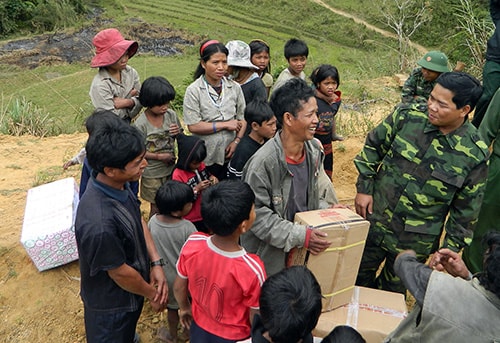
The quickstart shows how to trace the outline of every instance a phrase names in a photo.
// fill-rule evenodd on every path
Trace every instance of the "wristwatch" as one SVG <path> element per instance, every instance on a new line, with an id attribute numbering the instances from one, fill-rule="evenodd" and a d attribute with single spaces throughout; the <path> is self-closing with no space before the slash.
<path id="1" fill-rule="evenodd" d="M 163 259 L 163 258 L 158 259 L 160 260 L 152 261 L 150 264 L 151 267 L 158 266 L 165 266 L 166 264 Z"/>

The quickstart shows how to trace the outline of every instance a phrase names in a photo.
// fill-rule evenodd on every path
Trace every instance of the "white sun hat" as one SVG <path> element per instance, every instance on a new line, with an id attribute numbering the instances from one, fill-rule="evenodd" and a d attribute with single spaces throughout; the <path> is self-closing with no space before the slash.
<path id="1" fill-rule="evenodd" d="M 225 45 L 229 52 L 227 59 L 228 66 L 234 66 L 248 68 L 258 70 L 258 67 L 251 63 L 251 50 L 248 44 L 240 40 L 232 40 Z"/>

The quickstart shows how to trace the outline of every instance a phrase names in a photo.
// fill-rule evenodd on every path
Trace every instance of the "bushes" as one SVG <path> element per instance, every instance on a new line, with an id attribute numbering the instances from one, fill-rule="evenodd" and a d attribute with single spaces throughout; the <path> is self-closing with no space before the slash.
<path id="1" fill-rule="evenodd" d="M 14 136 L 29 135 L 40 137 L 51 136 L 56 135 L 61 133 L 60 127 L 56 124 L 54 119 L 52 118 L 40 108 L 24 98 L 18 99 L 11 99 L 5 103 L 3 97 L 0 109 L 0 133 Z"/>
<path id="2" fill-rule="evenodd" d="M 9 35 L 23 31 L 27 31 L 33 33 L 38 33 L 63 27 L 73 25 L 78 18 L 87 12 L 87 5 L 93 1 L 89 0 L 33 0 L 29 1 L 25 0 L 5 0 L 0 2 L 0 37 L 4 38 Z"/>

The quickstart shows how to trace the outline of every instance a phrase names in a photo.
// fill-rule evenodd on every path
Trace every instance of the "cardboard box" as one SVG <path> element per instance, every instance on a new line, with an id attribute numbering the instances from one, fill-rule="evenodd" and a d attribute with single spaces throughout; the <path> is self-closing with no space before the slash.
<path id="1" fill-rule="evenodd" d="M 320 229 L 328 234 L 327 240 L 331 242 L 331 246 L 323 252 L 317 255 L 310 254 L 306 248 L 292 249 L 288 257 L 288 265 L 300 265 L 305 264 L 313 273 L 321 286 L 323 297 L 323 310 L 328 311 L 348 303 L 351 299 L 370 223 L 349 209 L 326 209 L 313 211 L 302 212 L 295 214 L 295 222 L 311 226 L 316 229 Z"/>
<path id="2" fill-rule="evenodd" d="M 356 286 L 350 303 L 332 311 L 322 313 L 316 327 L 313 331 L 314 336 L 323 337 L 332 331 L 337 325 L 348 325 L 358 330 L 368 343 L 380 343 L 388 334 L 394 330 L 407 315 L 407 309 L 405 299 L 403 294 L 396 293 Z"/>
<path id="3" fill-rule="evenodd" d="M 78 254 L 75 236 L 74 224 L 79 200 L 78 193 L 78 186 L 73 178 L 68 178 L 36 187 L 28 190 L 23 224 L 21 236 L 21 242 L 37 268 L 41 271 L 56 267 L 78 259 Z"/>

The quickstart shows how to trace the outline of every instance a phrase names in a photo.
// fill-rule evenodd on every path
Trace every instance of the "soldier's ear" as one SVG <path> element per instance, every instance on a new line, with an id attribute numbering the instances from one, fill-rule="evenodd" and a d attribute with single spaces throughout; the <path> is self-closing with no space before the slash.
<path id="1" fill-rule="evenodd" d="M 471 111 L 471 107 L 468 103 L 467 105 L 463 106 L 461 110 L 462 110 L 461 116 L 462 118 L 468 115 Z"/>

